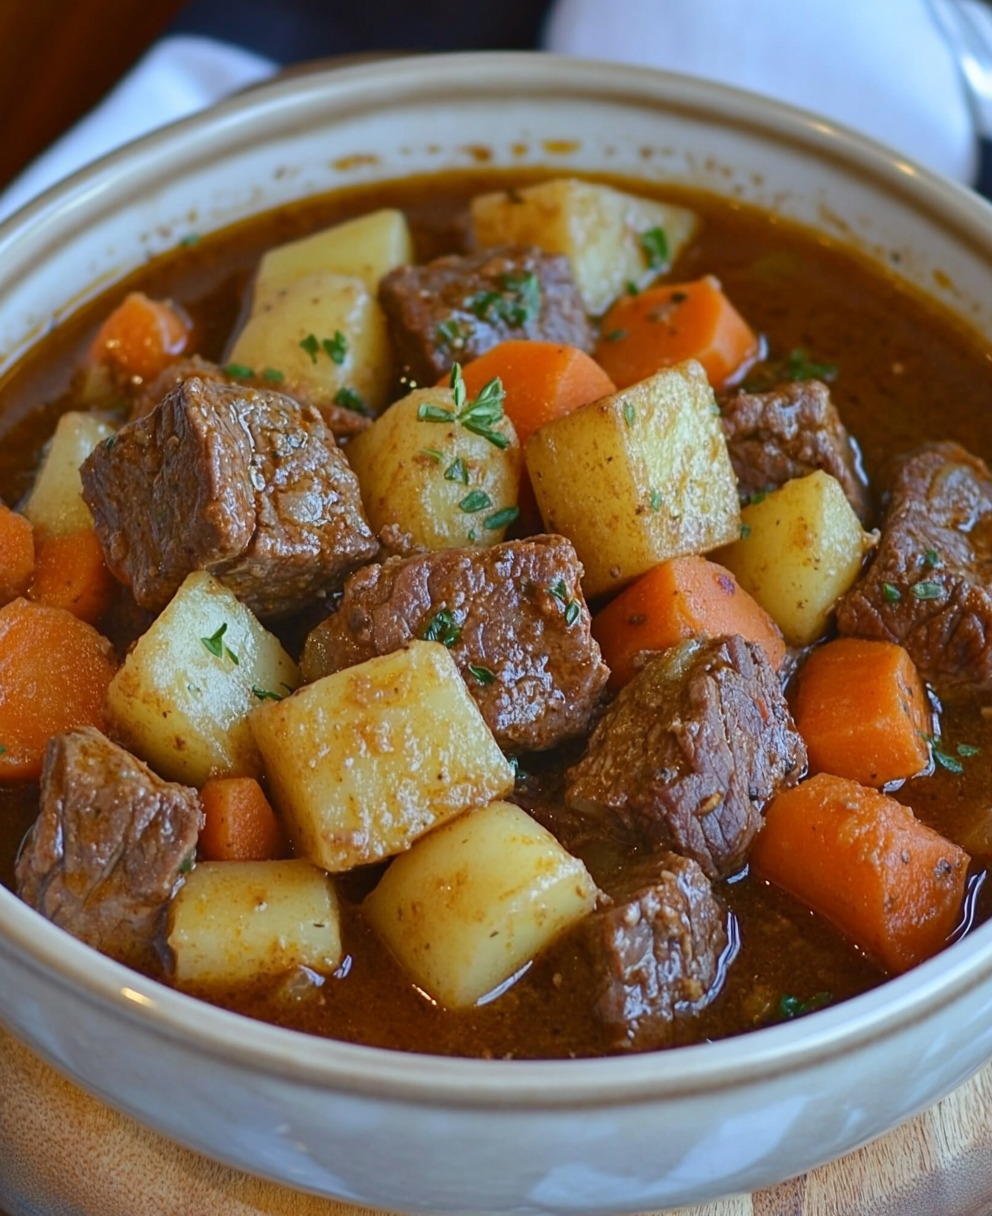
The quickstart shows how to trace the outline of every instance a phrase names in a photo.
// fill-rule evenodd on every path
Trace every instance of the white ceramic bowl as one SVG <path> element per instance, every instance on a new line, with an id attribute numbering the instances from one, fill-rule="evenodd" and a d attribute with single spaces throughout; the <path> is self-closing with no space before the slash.
<path id="1" fill-rule="evenodd" d="M 845 1153 L 940 1098 L 992 1056 L 992 924 L 902 978 L 816 1016 L 723 1042 L 633 1058 L 542 1063 L 453 1060 L 386 1052 L 311 1038 L 236 1017 L 151 983 L 87 949 L 0 889 L 0 1019 L 49 1062 L 104 1100 L 187 1146 L 272 1180 L 365 1204 L 410 1211 L 599 1213 L 652 1209 L 762 1187 Z M 192 230 L 202 233 L 311 191 L 476 163 L 592 170 L 684 183 L 772 207 L 864 250 L 992 334 L 992 210 L 967 192 L 818 119 L 732 91 L 643 70 L 530 56 L 488 55 L 387 61 L 292 79 L 265 87 L 123 150 L 45 197 L 0 228 L 0 368 L 79 302 Z"/>

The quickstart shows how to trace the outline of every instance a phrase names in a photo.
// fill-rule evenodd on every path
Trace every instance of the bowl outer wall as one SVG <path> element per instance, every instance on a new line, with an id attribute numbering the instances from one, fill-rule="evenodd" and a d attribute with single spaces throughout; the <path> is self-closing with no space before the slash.
<path id="1" fill-rule="evenodd" d="M 194 1149 L 280 1182 L 377 1206 L 423 1211 L 621 1211 L 685 1203 L 773 1183 L 857 1146 L 940 1097 L 992 1056 L 992 926 L 884 988 L 808 1020 L 722 1043 L 626 1060 L 550 1063 L 448 1061 L 351 1047 L 261 1026 L 183 998 L 94 955 L 0 891 L 0 1016 L 23 1040 L 90 1091 Z M 0 227 L 0 369 L 61 316 L 190 231 L 204 232 L 306 194 L 405 174 L 488 163 L 616 173 L 695 186 L 769 207 L 867 252 L 986 332 L 992 331 L 992 212 L 970 193 L 820 120 L 741 93 L 647 70 L 523 55 L 482 55 L 400 60 L 275 83 L 159 133 L 81 173 Z"/>

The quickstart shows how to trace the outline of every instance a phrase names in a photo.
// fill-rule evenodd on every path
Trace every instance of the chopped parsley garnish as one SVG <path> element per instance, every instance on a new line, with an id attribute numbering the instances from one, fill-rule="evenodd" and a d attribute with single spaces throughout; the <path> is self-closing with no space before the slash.
<path id="1" fill-rule="evenodd" d="M 749 496 L 748 503 L 751 505 L 757 505 L 764 501 L 768 495 L 768 491 L 758 491 L 753 493 Z"/>
<path id="2" fill-rule="evenodd" d="M 309 333 L 304 339 L 299 342 L 299 346 L 310 356 L 312 363 L 316 364 L 320 351 L 320 344 L 315 334 Z"/>
<path id="3" fill-rule="evenodd" d="M 579 616 L 581 610 L 577 601 L 573 599 L 567 605 L 565 609 L 565 622 L 567 626 L 571 626 Z"/>
<path id="4" fill-rule="evenodd" d="M 223 640 L 228 627 L 225 621 L 212 636 L 199 638 L 203 645 L 214 657 L 221 658 L 225 656 L 237 666 L 239 662 L 237 655 L 227 647 Z"/>
<path id="5" fill-rule="evenodd" d="M 943 563 L 939 555 L 936 550 L 930 549 L 925 552 L 922 562 L 924 568 L 931 569 L 937 569 L 941 567 Z"/>
<path id="6" fill-rule="evenodd" d="M 194 853 L 190 852 L 183 860 L 179 868 L 179 873 L 184 875 L 188 874 L 192 871 L 194 864 Z"/>
<path id="7" fill-rule="evenodd" d="M 488 494 L 481 490 L 473 490 L 458 503 L 459 509 L 467 513 L 474 513 L 483 510 L 492 506 L 492 501 Z"/>
<path id="8" fill-rule="evenodd" d="M 261 688 L 253 684 L 252 692 L 256 698 L 262 701 L 268 700 L 279 701 L 283 699 L 282 695 L 270 690 Z"/>
<path id="9" fill-rule="evenodd" d="M 451 410 L 428 402 L 422 402 L 418 409 L 417 416 L 419 420 L 444 423 L 458 422 L 471 432 L 479 435 L 500 449 L 507 449 L 511 440 L 504 434 L 492 428 L 504 419 L 503 401 L 505 394 L 499 377 L 492 379 L 482 389 L 473 401 L 468 400 L 460 365 L 456 361 L 451 368 L 450 383 L 455 409 Z"/>
<path id="10" fill-rule="evenodd" d="M 230 363 L 221 368 L 225 374 L 234 378 L 250 378 L 254 377 L 254 369 L 238 363 Z"/>
<path id="11" fill-rule="evenodd" d="M 457 318 L 449 318 L 436 325 L 435 335 L 438 343 L 453 349 L 464 346 L 467 334 L 463 332 L 462 326 Z"/>
<path id="12" fill-rule="evenodd" d="M 830 363 L 817 361 L 808 357 L 804 348 L 795 348 L 790 352 L 786 364 L 786 371 L 789 378 L 793 380 L 802 380 L 817 379 L 829 381 L 835 378 L 838 372 L 838 365 Z"/>
<path id="13" fill-rule="evenodd" d="M 892 604 L 900 602 L 902 597 L 900 590 L 891 583 L 883 582 L 882 587 L 884 597 L 887 603 Z"/>
<path id="14" fill-rule="evenodd" d="M 423 402 L 418 409 L 418 420 L 445 423 L 455 421 L 455 416 L 453 412 L 443 407 L 436 406 L 428 402 Z"/>
<path id="15" fill-rule="evenodd" d="M 929 744 L 934 761 L 937 765 L 956 775 L 961 775 L 964 771 L 964 767 L 960 760 L 970 758 L 980 753 L 981 749 L 973 745 L 965 743 L 956 744 L 953 754 L 946 748 L 940 736 L 923 733 L 922 738 Z"/>
<path id="16" fill-rule="evenodd" d="M 625 286 L 628 295 L 635 296 L 639 295 L 641 292 L 641 288 L 639 284 L 633 280 L 627 280 Z"/>
<path id="17" fill-rule="evenodd" d="M 624 328 L 618 328 L 604 335 L 605 341 L 615 342 L 620 340 L 626 336 L 628 331 Z"/>
<path id="18" fill-rule="evenodd" d="M 284 381 L 285 377 L 283 372 L 275 368 L 267 367 L 262 372 L 262 378 L 267 381 L 273 383 L 279 383 Z"/>
<path id="19" fill-rule="evenodd" d="M 450 481 L 455 481 L 467 486 L 469 482 L 469 475 L 467 467 L 461 457 L 457 457 L 447 468 L 444 473 L 444 479 Z"/>
<path id="20" fill-rule="evenodd" d="M 938 583 L 930 581 L 924 581 L 916 584 L 911 587 L 911 593 L 916 599 L 925 601 L 932 600 L 936 600 L 942 598 L 944 594 L 944 589 L 942 585 Z"/>
<path id="21" fill-rule="evenodd" d="M 536 274 L 532 272 L 521 273 L 509 272 L 502 276 L 500 281 L 501 291 L 485 290 L 477 293 L 466 300 L 463 306 L 480 319 L 492 323 L 502 322 L 513 328 L 521 328 L 538 317 L 541 307 L 540 284 Z"/>
<path id="22" fill-rule="evenodd" d="M 371 415 L 368 407 L 358 392 L 353 388 L 345 386 L 337 391 L 334 398 L 334 404 L 367 417 Z"/>
<path id="23" fill-rule="evenodd" d="M 666 234 L 661 227 L 655 227 L 641 234 L 640 239 L 640 245 L 647 258 L 649 268 L 653 270 L 662 270 L 669 262 L 669 247 Z"/>
<path id="24" fill-rule="evenodd" d="M 751 534 L 751 526 L 746 522 L 741 524 L 740 529 L 740 539 L 745 540 L 749 538 Z"/>
<path id="25" fill-rule="evenodd" d="M 649 497 L 649 504 L 652 512 L 657 513 L 661 507 L 662 497 L 660 491 L 656 490 L 651 490 Z"/>
<path id="26" fill-rule="evenodd" d="M 552 585 L 545 588 L 560 604 L 564 613 L 566 625 L 572 625 L 580 614 L 581 610 L 578 601 L 569 597 L 567 588 L 564 579 L 560 578 Z"/>
<path id="27" fill-rule="evenodd" d="M 628 428 L 632 427 L 635 419 L 635 408 L 633 404 L 629 402 L 624 404 L 623 413 L 626 424 Z"/>
<path id="28" fill-rule="evenodd" d="M 469 663 L 468 670 L 480 685 L 490 685 L 494 683 L 496 678 L 493 672 L 484 666 Z"/>
<path id="29" fill-rule="evenodd" d="M 444 460 L 444 454 L 441 450 L 424 448 L 419 451 L 430 458 L 439 463 Z"/>
<path id="30" fill-rule="evenodd" d="M 455 620 L 450 610 L 443 608 L 435 613 L 426 623 L 419 636 L 422 640 L 439 642 L 449 648 L 453 646 L 460 640 L 461 628 Z"/>
<path id="31" fill-rule="evenodd" d="M 779 1002 L 777 1012 L 780 1020 L 789 1020 L 809 1014 L 829 1004 L 832 1000 L 832 993 L 823 991 L 804 1001 L 792 994 L 783 994 Z"/>
<path id="32" fill-rule="evenodd" d="M 970 758 L 980 753 L 981 748 L 974 745 L 961 743 L 956 746 L 956 751 L 958 755 L 964 758 Z"/>
<path id="33" fill-rule="evenodd" d="M 336 330 L 332 339 L 325 338 L 321 341 L 321 345 L 328 356 L 337 366 L 343 364 L 347 356 L 349 347 L 347 338 L 340 330 Z"/>
<path id="34" fill-rule="evenodd" d="M 487 517 L 484 521 L 484 527 L 488 530 L 496 530 L 504 528 L 516 520 L 519 514 L 519 508 L 516 506 L 508 506 Z"/>

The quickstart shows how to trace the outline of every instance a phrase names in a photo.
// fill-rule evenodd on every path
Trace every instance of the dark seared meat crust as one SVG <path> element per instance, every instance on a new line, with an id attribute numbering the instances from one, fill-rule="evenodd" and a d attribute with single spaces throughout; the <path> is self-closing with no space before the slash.
<path id="1" fill-rule="evenodd" d="M 195 376 L 183 380 L 152 413 L 123 427 L 112 440 L 98 446 L 81 468 L 84 497 L 91 510 L 109 568 L 131 588 L 140 606 L 160 612 L 190 572 L 203 569 L 216 575 L 261 618 L 290 613 L 337 588 L 354 569 L 375 557 L 379 548 L 364 516 L 356 478 L 316 410 L 279 393 L 249 389 Z"/>
<path id="2" fill-rule="evenodd" d="M 308 681 L 396 649 L 413 638 L 425 636 L 439 612 L 448 613 L 457 636 L 451 640 L 450 651 L 464 677 L 467 686 L 500 746 L 511 752 L 543 750 L 585 733 L 609 675 L 590 631 L 590 618 L 580 587 L 582 568 L 569 541 L 559 536 L 540 536 L 481 549 L 452 549 L 405 558 L 393 558 L 355 573 L 347 582 L 337 611 L 310 634 L 302 658 L 303 675 Z"/>
<path id="3" fill-rule="evenodd" d="M 862 473 L 857 449 L 830 399 L 828 387 L 817 380 L 787 382 L 766 393 L 734 392 L 720 397 L 723 426 L 742 501 L 759 492 L 778 488 L 789 480 L 822 470 L 836 478 L 861 521 L 866 523 L 871 513 L 867 485 Z"/>
<path id="4" fill-rule="evenodd" d="M 80 727 L 49 740 L 42 776 L 40 814 L 25 843 L 16 868 L 17 894 L 45 917 L 92 946 L 120 960 L 140 966 L 154 956 L 154 945 L 164 913 L 185 865 L 195 853 L 202 815 L 196 790 L 162 780 L 137 759 L 92 727 Z"/>
<path id="5" fill-rule="evenodd" d="M 992 688 L 992 475 L 984 462 L 953 442 L 926 444 L 893 462 L 886 477 L 887 495 L 880 540 L 872 566 L 838 606 L 837 623 L 841 634 L 894 641 L 906 648 L 922 676 L 940 691 Z"/>
<path id="6" fill-rule="evenodd" d="M 761 825 L 763 806 L 780 789 L 795 785 L 806 771 L 806 749 L 793 723 L 778 680 L 761 647 L 736 636 L 689 642 L 660 654 L 624 688 L 596 726 L 584 758 L 566 774 L 566 799 L 572 806 L 602 817 L 649 848 L 670 848 L 695 860 L 710 878 L 731 875 L 743 865 L 751 841 Z"/>

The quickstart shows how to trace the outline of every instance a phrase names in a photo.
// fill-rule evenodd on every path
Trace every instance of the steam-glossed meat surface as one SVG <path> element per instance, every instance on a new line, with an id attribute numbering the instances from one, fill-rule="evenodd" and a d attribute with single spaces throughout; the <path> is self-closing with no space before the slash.
<path id="1" fill-rule="evenodd" d="M 585 732 L 609 675 L 590 631 L 590 618 L 580 587 L 582 568 L 569 541 L 557 536 L 541 536 L 482 549 L 452 549 L 405 558 L 394 558 L 359 571 L 347 582 L 337 611 L 310 634 L 301 660 L 304 678 L 310 681 L 402 646 L 415 637 L 446 641 L 470 692 L 501 747 L 513 752 L 543 750 Z"/>
<path id="2" fill-rule="evenodd" d="M 709 877 L 729 876 L 743 865 L 751 842 L 760 825 L 763 806 L 775 792 L 798 783 L 806 767 L 806 749 L 793 723 L 776 674 L 760 647 L 737 636 L 690 642 L 663 652 L 627 684 L 596 726 L 584 758 L 567 774 L 566 798 L 571 805 L 599 816 L 651 848 L 669 848 L 696 860 Z"/>
<path id="3" fill-rule="evenodd" d="M 613 1034 L 613 1049 L 651 1050 L 671 1044 L 678 1019 L 691 1018 L 707 1005 L 719 991 L 729 943 L 726 912 L 698 863 L 672 853 L 664 853 L 635 867 L 627 877 L 627 889 L 616 893 L 613 905 L 592 914 L 584 924 L 584 938 L 602 985 L 595 996 L 597 1013 Z"/>
<path id="4" fill-rule="evenodd" d="M 894 641 L 907 649 L 922 677 L 941 690 L 992 688 L 992 475 L 985 463 L 955 443 L 927 444 L 890 464 L 880 542 L 870 569 L 838 605 L 837 622 L 841 634 Z"/>
<path id="5" fill-rule="evenodd" d="M 742 502 L 754 494 L 780 487 L 786 482 L 821 469 L 837 479 L 862 523 L 869 519 L 870 505 L 866 483 L 860 470 L 857 450 L 831 400 L 827 386 L 817 380 L 787 382 L 766 393 L 733 392 L 720 397 L 721 419 Z"/>
<path id="6" fill-rule="evenodd" d="M 18 894 L 45 917 L 87 943 L 121 961 L 148 966 L 155 956 L 154 945 L 165 910 L 182 872 L 195 853 L 201 818 L 199 799 L 194 789 L 161 780 L 146 766 L 94 728 L 82 727 L 53 738 L 49 743 L 42 776 L 40 812 L 19 859 L 16 872 Z"/>
<path id="7" fill-rule="evenodd" d="M 400 366 L 416 385 L 432 385 L 449 370 L 453 362 L 465 363 L 508 339 L 542 340 L 592 350 L 593 334 L 567 257 L 524 246 L 500 246 L 470 256 L 449 255 L 424 265 L 399 267 L 385 276 L 380 283 L 379 298 L 389 323 L 390 333 Z"/>
<path id="8" fill-rule="evenodd" d="M 206 569 L 221 580 L 260 617 L 274 617 L 303 608 L 310 601 L 337 589 L 352 570 L 376 556 L 379 547 L 365 519 L 356 478 L 316 410 L 279 393 L 251 389 L 194 376 L 183 380 L 152 413 L 123 427 L 112 440 L 98 446 L 81 468 L 83 491 L 110 569 L 132 589 L 138 604 L 155 612 L 163 609 L 189 572 Z"/>

